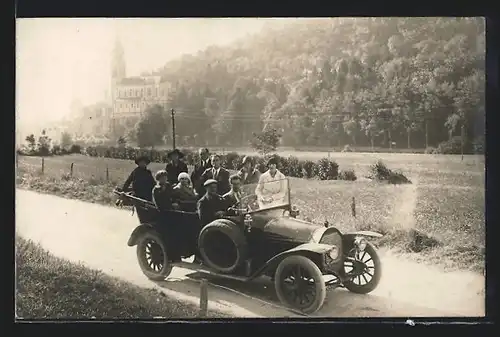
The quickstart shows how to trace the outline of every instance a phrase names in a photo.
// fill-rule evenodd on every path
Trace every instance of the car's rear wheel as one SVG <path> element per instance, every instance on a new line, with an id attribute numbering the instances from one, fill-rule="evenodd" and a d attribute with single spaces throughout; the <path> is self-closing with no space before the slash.
<path id="1" fill-rule="evenodd" d="M 380 259 L 375 248 L 371 243 L 368 243 L 364 251 L 360 252 L 355 249 L 351 250 L 348 255 L 351 259 L 346 259 L 344 263 L 345 273 L 355 275 L 349 280 L 344 282 L 344 285 L 349 291 L 360 294 L 366 294 L 372 292 L 378 285 L 381 278 L 382 268 Z"/>
<path id="2" fill-rule="evenodd" d="M 161 237 L 158 233 L 150 231 L 145 233 L 138 238 L 137 242 L 137 256 L 140 267 L 145 276 L 154 281 L 161 281 L 168 277 L 172 270 L 172 266 L 169 260 L 165 244 Z"/>
<path id="3" fill-rule="evenodd" d="M 321 271 L 315 263 L 306 257 L 297 255 L 285 258 L 278 266 L 275 273 L 274 280 L 277 295 L 280 301 L 285 305 L 299 310 L 307 314 L 314 313 L 322 307 L 326 296 L 326 288 Z"/>

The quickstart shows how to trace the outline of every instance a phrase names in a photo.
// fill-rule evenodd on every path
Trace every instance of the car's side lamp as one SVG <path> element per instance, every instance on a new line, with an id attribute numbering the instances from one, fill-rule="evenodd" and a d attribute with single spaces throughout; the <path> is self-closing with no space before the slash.
<path id="1" fill-rule="evenodd" d="M 328 228 L 330 224 L 329 224 L 328 220 L 325 220 L 324 225 L 325 228 Z"/>
<path id="2" fill-rule="evenodd" d="M 295 218 L 296 217 L 300 214 L 300 212 L 296 206 L 293 206 L 290 212 L 290 216 Z"/>
<path id="3" fill-rule="evenodd" d="M 252 215 L 247 214 L 244 218 L 244 225 L 247 232 L 250 232 L 252 227 L 253 220 L 251 216 Z"/>

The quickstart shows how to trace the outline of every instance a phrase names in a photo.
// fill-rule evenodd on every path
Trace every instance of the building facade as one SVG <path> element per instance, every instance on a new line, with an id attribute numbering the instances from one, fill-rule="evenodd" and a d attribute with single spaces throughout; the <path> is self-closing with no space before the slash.
<path id="1" fill-rule="evenodd" d="M 148 106 L 156 104 L 166 106 L 171 88 L 170 84 L 166 81 L 162 81 L 160 76 L 139 76 L 127 77 L 125 57 L 123 46 L 118 39 L 113 48 L 111 78 L 111 117 L 110 126 L 112 129 L 112 133 L 121 135 L 123 129 L 129 129 L 135 125 Z"/>

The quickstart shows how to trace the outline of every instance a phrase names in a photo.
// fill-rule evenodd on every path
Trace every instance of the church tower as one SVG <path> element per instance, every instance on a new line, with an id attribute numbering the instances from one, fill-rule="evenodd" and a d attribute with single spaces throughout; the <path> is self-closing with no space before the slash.
<path id="1" fill-rule="evenodd" d="M 112 56 L 112 72 L 111 76 L 113 80 L 117 80 L 118 81 L 126 77 L 126 68 L 124 50 L 120 40 L 117 38 L 113 49 Z"/>

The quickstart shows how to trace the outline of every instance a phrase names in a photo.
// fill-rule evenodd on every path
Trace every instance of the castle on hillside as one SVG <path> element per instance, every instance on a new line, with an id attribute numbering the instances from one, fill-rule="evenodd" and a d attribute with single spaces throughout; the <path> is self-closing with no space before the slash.
<path id="1" fill-rule="evenodd" d="M 137 76 L 127 77 L 126 69 L 125 54 L 121 42 L 117 38 L 112 52 L 111 77 L 110 103 L 111 109 L 111 133 L 118 134 L 122 133 L 122 130 L 133 127 L 147 107 L 154 104 L 159 104 L 166 107 L 171 87 L 170 83 L 161 80 L 161 76 Z"/>

